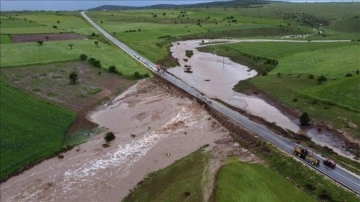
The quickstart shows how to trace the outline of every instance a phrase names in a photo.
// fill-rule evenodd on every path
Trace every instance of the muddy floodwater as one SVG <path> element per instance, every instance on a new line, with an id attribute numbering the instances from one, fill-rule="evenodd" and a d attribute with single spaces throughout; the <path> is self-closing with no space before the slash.
<path id="1" fill-rule="evenodd" d="M 282 128 L 290 130 L 296 133 L 300 128 L 295 123 L 273 106 L 267 103 L 262 99 L 233 91 L 232 89 L 239 81 L 249 79 L 257 75 L 256 71 L 250 69 L 246 66 L 236 63 L 225 57 L 221 57 L 210 53 L 200 52 L 195 48 L 199 47 L 202 40 L 188 40 L 190 41 L 174 42 L 171 48 L 172 56 L 178 59 L 180 66 L 175 67 L 167 70 L 189 84 L 202 92 L 209 97 L 220 99 L 236 107 L 240 108 L 253 115 L 264 118 L 266 121 L 275 123 Z M 193 50 L 193 56 L 189 59 L 185 54 L 186 50 Z M 184 71 L 185 64 L 191 66 L 192 73 L 188 73 Z"/>
<path id="2" fill-rule="evenodd" d="M 97 201 L 119 201 L 128 194 L 131 189 L 149 173 L 165 167 L 197 150 L 208 143 L 208 150 L 216 146 L 215 142 L 228 137 L 229 132 L 217 122 L 194 100 L 185 97 L 175 90 L 151 80 L 140 81 L 140 82 L 121 95 L 115 98 L 110 102 L 100 107 L 89 115 L 90 119 L 105 128 L 114 132 L 116 139 L 110 143 L 110 147 L 102 147 L 105 142 L 103 133 L 63 154 L 64 158 L 53 158 L 45 161 L 17 176 L 11 178 L 0 186 L 1 202 L 14 201 Z"/>

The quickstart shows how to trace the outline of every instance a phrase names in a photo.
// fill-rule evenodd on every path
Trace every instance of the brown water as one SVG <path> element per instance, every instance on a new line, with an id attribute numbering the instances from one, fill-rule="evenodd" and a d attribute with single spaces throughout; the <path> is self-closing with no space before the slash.
<path id="1" fill-rule="evenodd" d="M 209 53 L 200 52 L 195 48 L 199 47 L 202 40 L 191 40 L 189 41 L 175 42 L 171 48 L 172 56 L 179 59 L 180 66 L 169 69 L 168 71 L 172 73 L 190 85 L 196 88 L 209 97 L 220 99 L 236 107 L 240 108 L 253 115 L 263 118 L 268 122 L 272 122 L 281 127 L 292 131 L 296 133 L 300 128 L 292 121 L 288 117 L 281 113 L 278 109 L 259 98 L 235 92 L 232 89 L 239 81 L 249 79 L 256 76 L 257 72 L 248 68 L 249 67 L 233 62 L 229 58 L 225 58 Z M 184 72 L 184 66 L 189 64 L 192 68 L 193 73 L 188 73 Z M 192 50 L 194 54 L 190 59 L 185 56 L 185 50 Z M 187 63 L 182 59 L 188 59 Z"/>

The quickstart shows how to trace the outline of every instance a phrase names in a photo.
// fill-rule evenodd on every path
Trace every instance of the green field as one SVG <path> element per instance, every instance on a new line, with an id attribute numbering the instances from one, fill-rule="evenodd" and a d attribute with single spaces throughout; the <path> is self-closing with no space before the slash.
<path id="1" fill-rule="evenodd" d="M 259 164 L 255 164 L 243 163 L 235 158 L 229 158 L 225 163 L 218 173 L 215 185 L 215 191 L 216 201 L 220 202 L 231 201 L 247 202 L 248 201 L 258 202 L 266 201 L 270 202 L 285 201 L 301 202 L 312 201 L 316 201 L 302 191 L 296 188 L 287 180 L 269 168 Z"/>
<path id="2" fill-rule="evenodd" d="M 89 16 L 110 33 L 153 62 L 166 63 L 166 67 L 177 64 L 169 62 L 168 51 L 167 49 L 172 41 L 189 39 L 194 38 L 246 38 L 250 37 L 255 38 L 271 38 L 292 34 L 316 34 L 308 39 L 343 39 L 356 40 L 360 39 L 358 29 L 360 22 L 358 15 L 358 11 L 360 8 L 360 3 L 333 3 L 311 4 L 272 3 L 264 5 L 259 5 L 251 7 L 203 8 L 165 9 L 139 10 L 105 11 L 92 11 L 88 12 Z M 322 34 L 318 34 L 320 30 Z"/>
<path id="3" fill-rule="evenodd" d="M 63 140 L 66 134 L 67 129 L 75 118 L 75 114 L 68 110 L 43 101 L 28 95 L 9 85 L 1 78 L 0 82 L 1 88 L 1 117 L 0 121 L 1 125 L 0 130 L 1 139 L 0 156 L 1 161 L 0 178 L 1 180 L 13 172 L 37 160 L 52 156 L 56 152 L 62 149 L 63 145 Z"/>
<path id="4" fill-rule="evenodd" d="M 174 202 L 179 201 L 203 201 L 202 186 L 202 180 L 205 167 L 209 159 L 209 155 L 200 150 L 184 158 L 177 161 L 168 167 L 150 174 L 150 175 L 138 184 L 134 189 L 122 202 L 141 202 L 145 201 L 150 202 L 156 202 L 170 201 Z"/>
<path id="5" fill-rule="evenodd" d="M 11 44 L 0 44 L 0 50 L 1 56 L 0 67 L 9 67 L 36 64 L 45 64 L 53 62 L 69 61 L 74 60 L 79 60 L 80 54 L 85 53 L 89 58 L 93 57 L 101 61 L 102 67 L 107 69 L 110 65 L 115 65 L 120 72 L 126 76 L 132 76 L 136 71 L 143 75 L 148 72 L 137 62 L 119 49 L 109 45 L 99 42 L 99 48 L 94 44 L 94 40 L 75 40 L 73 41 L 52 41 L 46 42 L 41 46 L 34 42 Z M 73 50 L 70 49 L 69 44 L 73 44 Z"/>
<path id="6" fill-rule="evenodd" d="M 356 73 L 359 69 L 360 59 L 356 53 L 360 53 L 360 47 L 358 42 L 334 43 L 311 43 L 265 42 L 257 43 L 242 43 L 210 46 L 202 48 L 200 50 L 218 54 L 228 56 L 238 63 L 242 63 L 257 69 L 266 65 L 255 57 L 262 57 L 277 60 L 279 64 L 265 76 L 259 76 L 247 81 L 241 82 L 233 88 L 240 92 L 250 87 L 258 89 L 273 97 L 282 103 L 300 111 L 307 111 L 313 119 L 319 120 L 337 129 L 344 130 L 356 138 L 360 138 L 360 131 L 359 127 L 355 128 L 348 127 L 350 121 L 360 127 L 360 113 L 358 103 L 360 103 L 359 90 L 360 76 Z M 323 74 L 328 80 L 319 85 L 317 80 Z M 353 77 L 345 77 L 349 72 Z"/>
<path id="7" fill-rule="evenodd" d="M 68 12 L 20 12 L 18 13 L 8 13 L 4 16 L 1 16 L 1 33 L 12 34 L 40 33 L 50 33 L 69 32 L 73 32 L 88 36 L 94 33 L 98 32 L 82 18 L 80 14 Z M 56 28 L 52 27 L 56 25 Z"/>

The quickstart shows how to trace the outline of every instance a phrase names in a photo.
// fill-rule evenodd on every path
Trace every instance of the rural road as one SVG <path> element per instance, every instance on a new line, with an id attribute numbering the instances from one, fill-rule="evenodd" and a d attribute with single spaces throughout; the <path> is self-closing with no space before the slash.
<path id="1" fill-rule="evenodd" d="M 278 147 L 292 155 L 293 153 L 293 149 L 296 145 L 296 144 L 287 139 L 276 134 L 265 127 L 248 119 L 248 118 L 233 110 L 214 100 L 213 99 L 210 103 L 208 98 L 205 97 L 196 89 L 172 75 L 166 72 L 162 73 L 157 73 L 155 64 L 149 61 L 112 36 L 90 19 L 83 10 L 81 13 L 84 18 L 93 26 L 114 44 L 136 59 L 149 69 L 164 79 L 172 83 L 193 96 L 203 101 L 210 107 L 225 115 L 263 138 L 274 144 Z M 360 177 L 339 166 L 334 169 L 329 168 L 321 164 L 317 167 L 312 166 L 307 162 L 303 161 L 311 167 L 336 181 L 351 190 L 360 195 Z M 260 39 L 261 40 L 235 40 L 241 42 L 247 41 L 254 42 L 264 41 Z M 323 158 L 319 154 L 314 154 L 322 162 Z M 285 40 L 288 42 L 300 42 L 297 40 Z M 265 40 L 268 41 L 280 41 L 278 40 Z M 332 41 L 326 40 L 325 42 L 330 42 Z M 307 42 L 306 40 L 301 42 Z"/>

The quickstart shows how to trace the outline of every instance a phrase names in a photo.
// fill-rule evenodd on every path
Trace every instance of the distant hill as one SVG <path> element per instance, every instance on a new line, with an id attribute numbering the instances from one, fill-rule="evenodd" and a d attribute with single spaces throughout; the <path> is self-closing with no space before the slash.
<path id="1" fill-rule="evenodd" d="M 214 7 L 235 6 L 246 6 L 251 5 L 264 4 L 268 3 L 267 1 L 263 0 L 234 0 L 232 1 L 220 1 L 208 2 L 192 4 L 184 4 L 180 5 L 168 4 L 159 4 L 148 6 L 139 7 L 129 6 L 108 5 L 105 5 L 90 9 L 89 10 L 99 11 L 100 10 L 122 10 L 143 9 L 163 9 L 180 8 L 184 8 L 205 7 Z"/>

